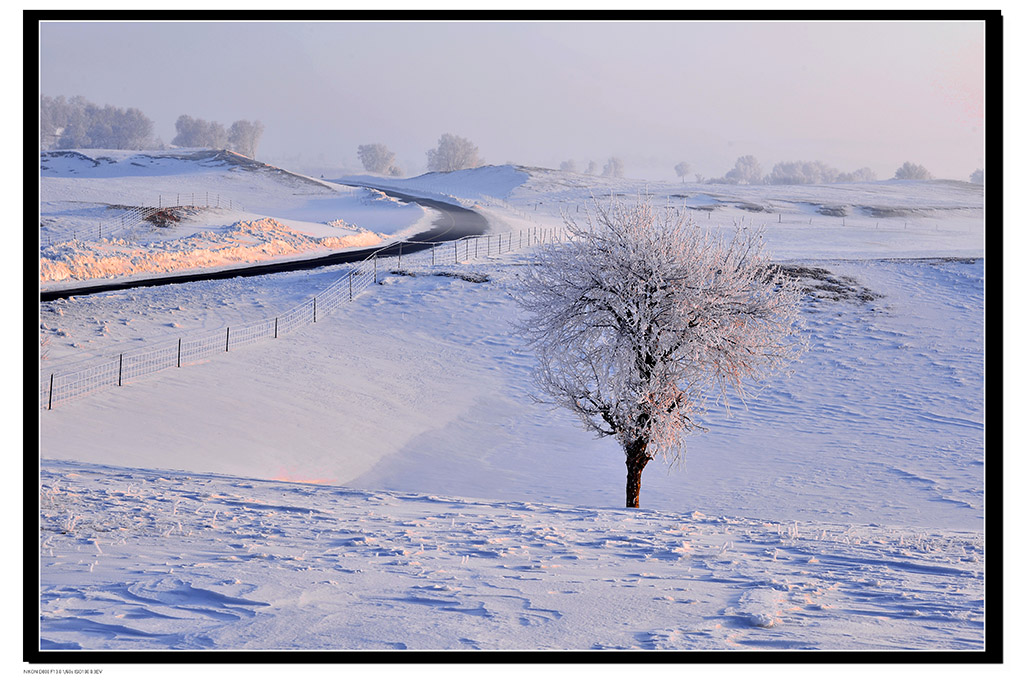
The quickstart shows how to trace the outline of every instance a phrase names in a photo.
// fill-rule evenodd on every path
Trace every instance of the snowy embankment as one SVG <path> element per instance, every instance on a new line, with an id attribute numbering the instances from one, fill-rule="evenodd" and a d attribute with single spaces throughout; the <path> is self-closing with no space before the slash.
<path id="1" fill-rule="evenodd" d="M 730 415 L 716 409 L 706 419 L 711 432 L 690 439 L 684 465 L 647 467 L 639 512 L 621 510 L 625 472 L 617 443 L 593 439 L 564 414 L 531 401 L 531 357 L 510 328 L 519 313 L 507 294 L 530 253 L 478 260 L 437 273 L 426 267 L 390 275 L 336 313 L 293 334 L 224 354 L 203 364 L 165 372 L 40 413 L 41 495 L 41 635 L 44 648 L 465 649 L 981 649 L 984 645 L 984 246 L 978 192 L 956 186 L 955 211 L 928 207 L 941 195 L 927 183 L 871 183 L 861 188 L 793 188 L 797 198 L 832 202 L 831 193 L 859 191 L 875 208 L 915 207 L 905 221 L 845 226 L 791 204 L 761 222 L 807 288 L 805 315 L 811 348 L 797 368 Z M 51 360 L 69 361 L 84 351 L 100 354 L 189 330 L 213 328 L 287 307 L 345 275 L 344 265 L 320 271 L 161 287 L 44 304 L 40 315 Z M 505 224 L 552 223 L 592 193 L 574 175 L 503 168 L 471 191 L 491 200 L 480 209 Z M 711 213 L 723 226 L 751 211 L 724 201 L 745 188 L 700 187 L 721 192 Z M 404 192 L 430 180 L 426 178 L 404 181 Z M 638 189 L 619 180 L 620 195 Z M 598 189 L 615 181 L 588 178 Z"/>

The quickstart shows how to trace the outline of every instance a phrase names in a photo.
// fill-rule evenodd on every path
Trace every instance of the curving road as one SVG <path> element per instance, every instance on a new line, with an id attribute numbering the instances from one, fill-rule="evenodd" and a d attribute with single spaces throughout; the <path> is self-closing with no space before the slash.
<path id="1" fill-rule="evenodd" d="M 208 280 L 214 280 L 265 275 L 280 272 L 313 269 L 330 265 L 361 261 L 375 253 L 381 256 L 397 255 L 400 249 L 404 255 L 427 249 L 433 244 L 482 234 L 486 231 L 488 224 L 485 218 L 476 212 L 458 205 L 409 195 L 391 190 L 373 187 L 379 191 L 405 202 L 415 203 L 439 211 L 441 215 L 430 230 L 413 236 L 407 241 L 400 241 L 381 248 L 370 248 L 341 252 L 319 257 L 269 263 L 215 271 L 139 279 L 126 282 L 107 283 L 40 292 L 40 301 L 50 301 L 68 297 L 143 287 Z"/>

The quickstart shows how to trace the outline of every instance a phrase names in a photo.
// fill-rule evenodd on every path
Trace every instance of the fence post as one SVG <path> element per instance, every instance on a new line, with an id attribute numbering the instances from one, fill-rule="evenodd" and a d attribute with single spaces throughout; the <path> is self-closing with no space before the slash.
<path id="1" fill-rule="evenodd" d="M 474 257 L 478 259 L 479 251 L 479 237 L 474 237 L 474 244 L 475 248 Z M 467 244 L 467 248 L 468 250 L 468 246 Z"/>
<path id="2" fill-rule="evenodd" d="M 317 312 L 316 297 L 314 297 L 313 300 L 313 322 L 316 323 L 317 319 Z"/>
<path id="3" fill-rule="evenodd" d="M 278 319 L 279 318 L 275 317 L 274 338 L 278 338 Z"/>
<path id="4" fill-rule="evenodd" d="M 453 246 L 455 250 L 455 264 L 457 265 L 459 264 L 458 251 L 458 241 L 454 241 Z"/>
<path id="5" fill-rule="evenodd" d="M 374 283 L 377 284 L 378 282 L 378 276 L 377 257 L 375 253 L 373 257 L 374 269 Z M 314 311 L 315 309 L 315 303 L 314 305 Z"/>
<path id="6" fill-rule="evenodd" d="M 52 410 L 53 380 L 54 376 L 52 372 L 50 378 L 49 391 L 48 406 L 48 410 Z"/>
<path id="7" fill-rule="evenodd" d="M 435 265 L 435 254 L 436 244 L 433 244 L 431 247 L 432 267 L 433 266 Z"/>
<path id="8" fill-rule="evenodd" d="M 400 241 L 398 245 L 399 246 L 398 253 L 398 269 L 401 269 L 402 244 Z"/>
<path id="9" fill-rule="evenodd" d="M 349 282 L 349 287 L 350 301 L 351 301 L 353 297 L 352 288 L 352 271 L 350 270 L 348 278 Z"/>
<path id="10" fill-rule="evenodd" d="M 119 363 L 118 382 L 118 386 L 122 386 L 122 377 L 123 357 L 123 353 L 119 355 Z"/>
<path id="11" fill-rule="evenodd" d="M 225 352 L 229 352 L 229 343 L 230 327 L 228 327 L 226 331 L 226 335 Z"/>
<path id="12" fill-rule="evenodd" d="M 177 367 L 180 368 L 181 366 L 181 339 L 180 337 L 178 341 L 177 358 Z"/>

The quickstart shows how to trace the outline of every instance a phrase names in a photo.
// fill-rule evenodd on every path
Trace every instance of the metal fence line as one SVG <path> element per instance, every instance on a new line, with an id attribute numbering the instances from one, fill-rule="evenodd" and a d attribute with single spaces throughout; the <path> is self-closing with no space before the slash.
<path id="1" fill-rule="evenodd" d="M 72 230 L 71 238 L 61 237 L 58 241 L 52 240 L 48 234 L 45 238 L 47 246 L 60 244 L 77 239 L 101 239 L 106 236 L 108 238 L 137 226 L 162 211 L 179 209 L 218 208 L 227 208 L 244 211 L 243 207 L 233 199 L 221 198 L 220 194 L 211 195 L 207 192 L 174 193 L 176 204 L 163 206 L 163 195 L 158 195 L 157 206 L 141 206 L 111 205 L 107 208 L 123 208 L 124 212 L 100 222 L 99 226 Z M 191 198 L 192 203 L 181 203 L 182 196 Z M 195 198 L 198 193 L 201 199 L 205 199 L 205 203 L 195 203 Z M 43 235 L 39 235 L 42 246 Z"/>
<path id="2" fill-rule="evenodd" d="M 499 256 L 538 245 L 564 240 L 564 229 L 534 225 L 519 231 L 467 237 L 448 242 L 399 242 L 403 245 L 426 247 L 418 251 L 378 257 L 379 252 L 395 246 L 391 243 L 354 265 L 325 289 L 310 298 L 275 316 L 244 324 L 185 336 L 146 348 L 130 351 L 86 367 L 77 366 L 71 371 L 47 370 L 40 373 L 40 409 L 51 409 L 56 405 L 174 367 L 196 364 L 216 355 L 253 344 L 268 338 L 278 338 L 321 320 L 381 279 L 390 270 L 410 266 L 448 266 Z"/>

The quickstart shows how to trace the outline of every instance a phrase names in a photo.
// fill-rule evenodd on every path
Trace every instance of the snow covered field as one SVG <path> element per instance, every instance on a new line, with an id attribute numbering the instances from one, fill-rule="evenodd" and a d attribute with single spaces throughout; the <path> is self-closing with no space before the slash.
<path id="1" fill-rule="evenodd" d="M 985 250 L 982 189 L 961 182 L 888 182 L 816 187 L 748 187 L 643 183 L 505 166 L 379 182 L 423 196 L 454 196 L 488 216 L 494 231 L 557 223 L 592 197 L 648 191 L 673 206 L 689 206 L 700 224 L 730 230 L 735 219 L 763 225 L 775 257 L 803 278 L 810 349 L 791 376 L 778 379 L 744 409 L 709 414 L 710 433 L 690 439 L 684 467 L 648 466 L 639 511 L 622 510 L 625 470 L 617 443 L 591 438 L 566 415 L 531 401 L 530 356 L 510 329 L 518 311 L 507 294 L 530 259 L 529 249 L 446 268 L 440 277 L 424 266 L 389 275 L 342 310 L 291 335 L 40 411 L 40 636 L 43 649 L 462 649 L 979 650 L 985 647 L 985 427 L 984 380 Z M 45 303 L 39 313 L 45 367 L 85 362 L 196 330 L 212 330 L 288 308 L 346 275 L 345 265 L 322 270 L 133 290 Z M 338 219 L 383 234 L 406 234 L 425 216 L 415 206 L 379 207 L 380 221 L 346 212 L 353 190 L 326 181 L 324 199 L 269 192 L 277 175 L 235 199 L 255 216 L 319 224 Z M 162 193 L 169 175 L 131 173 L 116 183 Z M 94 194 L 72 200 L 73 182 L 54 170 L 54 202 L 108 201 Z M 202 179 L 212 187 L 235 182 L 240 173 L 219 167 Z M 199 181 L 195 165 L 174 182 Z M 108 246 L 95 240 L 79 248 L 91 254 Z"/>

